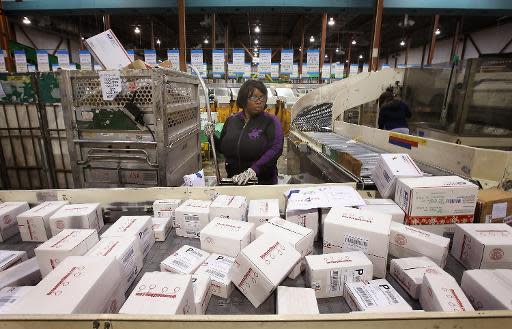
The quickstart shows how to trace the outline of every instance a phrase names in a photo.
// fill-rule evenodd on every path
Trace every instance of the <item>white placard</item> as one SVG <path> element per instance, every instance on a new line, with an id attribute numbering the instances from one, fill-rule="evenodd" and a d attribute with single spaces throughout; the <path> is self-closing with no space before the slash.
<path id="1" fill-rule="evenodd" d="M 191 52 L 191 64 L 195 66 L 200 70 L 203 63 L 203 51 L 199 49 L 192 49 Z"/>
<path id="2" fill-rule="evenodd" d="M 92 60 L 90 52 L 87 50 L 80 50 L 79 54 L 80 58 L 79 57 L 80 60 L 81 70 L 88 70 L 88 71 L 92 70 Z"/>
<path id="3" fill-rule="evenodd" d="M 291 74 L 293 69 L 293 59 L 294 53 L 293 49 L 282 49 L 281 54 L 281 66 L 280 73 L 283 74 Z"/>
<path id="4" fill-rule="evenodd" d="M 68 50 L 57 50 L 56 54 L 59 66 L 63 69 L 69 69 L 70 60 L 69 59 L 69 54 Z"/>
<path id="5" fill-rule="evenodd" d="M 245 51 L 242 49 L 233 49 L 233 60 L 232 64 L 239 65 L 245 65 Z"/>
<path id="6" fill-rule="evenodd" d="M 145 49 L 144 52 L 144 61 L 148 64 L 153 65 L 157 65 L 157 63 L 156 50 L 150 49 Z"/>
<path id="7" fill-rule="evenodd" d="M 279 63 L 272 63 L 271 66 L 271 78 L 278 78 L 279 76 L 279 72 L 280 66 L 279 68 Z"/>
<path id="8" fill-rule="evenodd" d="M 106 70 L 104 71 L 99 71 L 99 75 L 101 87 L 102 91 L 103 99 L 111 101 L 121 92 L 122 88 L 120 72 L 116 70 Z"/>
<path id="9" fill-rule="evenodd" d="M 249 79 L 247 78 L 251 78 L 251 65 L 250 63 L 246 63 L 245 66 L 245 68 L 244 72 L 243 77 Z"/>
<path id="10" fill-rule="evenodd" d="M 175 49 L 168 49 L 167 52 L 167 56 L 168 60 L 172 65 L 173 68 L 176 68 L 176 70 L 179 70 L 180 65 L 179 62 L 179 50 Z"/>
<path id="11" fill-rule="evenodd" d="M 344 65 L 340 63 L 336 63 L 335 74 L 335 78 L 338 79 L 343 79 L 344 69 Z"/>
<path id="12" fill-rule="evenodd" d="M 359 65 L 357 64 L 351 64 L 350 67 L 350 76 L 357 74 L 358 74 L 359 70 Z"/>
<path id="13" fill-rule="evenodd" d="M 3 73 L 7 72 L 6 66 L 5 63 L 5 58 L 4 56 L 0 56 L 0 72 Z"/>
<path id="14" fill-rule="evenodd" d="M 293 64 L 293 70 L 291 75 L 290 78 L 294 79 L 298 79 L 299 77 L 299 65 L 297 64 Z"/>
<path id="15" fill-rule="evenodd" d="M 36 50 L 36 52 L 37 70 L 40 72 L 49 72 L 50 70 L 49 60 L 48 53 L 46 50 Z"/>
<path id="16" fill-rule="evenodd" d="M 507 216 L 507 202 L 503 202 L 501 203 L 497 203 L 493 205 L 492 210 L 491 217 L 492 219 L 503 218 Z"/>
<path id="17" fill-rule="evenodd" d="M 320 51 L 317 49 L 310 49 L 312 50 L 307 50 L 307 67 L 308 77 L 313 78 L 318 77 L 320 72 L 319 61 Z"/>
<path id="18" fill-rule="evenodd" d="M 28 73 L 29 72 L 34 72 L 38 71 L 36 69 L 36 65 L 32 64 L 27 64 Z"/>
<path id="19" fill-rule="evenodd" d="M 28 72 L 27 62 L 25 52 L 24 50 L 15 50 L 14 53 L 15 60 L 16 70 L 17 73 L 21 73 Z"/>
<path id="20" fill-rule="evenodd" d="M 271 74 L 272 72 L 271 56 L 272 57 L 271 49 L 261 49 L 259 59 L 260 57 L 258 68 L 258 72 L 260 76 L 263 76 L 267 74 Z"/>
<path id="21" fill-rule="evenodd" d="M 324 63 L 324 65 L 322 67 L 322 80 L 329 80 L 330 78 L 330 73 L 331 65 L 328 63 Z"/>
<path id="22" fill-rule="evenodd" d="M 221 78 L 224 76 L 225 72 L 225 53 L 223 49 L 213 49 L 212 54 L 212 68 L 213 78 Z"/>
<path id="23" fill-rule="evenodd" d="M 133 62 L 135 61 L 135 51 L 133 49 L 129 49 L 130 50 L 127 50 L 128 57 L 132 63 Z"/>

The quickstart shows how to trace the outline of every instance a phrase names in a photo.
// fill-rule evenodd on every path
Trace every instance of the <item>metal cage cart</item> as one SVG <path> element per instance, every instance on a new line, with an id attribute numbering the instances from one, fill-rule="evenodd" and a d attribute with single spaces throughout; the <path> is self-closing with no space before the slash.
<path id="1" fill-rule="evenodd" d="M 62 103 L 66 125 L 68 146 L 72 167 L 73 180 L 76 188 L 87 187 L 114 187 L 177 186 L 182 184 L 182 177 L 187 174 L 198 171 L 201 165 L 199 142 L 200 120 L 198 94 L 198 79 L 188 74 L 162 69 L 151 70 L 129 70 L 120 72 L 121 90 L 112 101 L 103 99 L 99 73 L 95 72 L 65 71 L 61 73 L 60 83 Z"/>

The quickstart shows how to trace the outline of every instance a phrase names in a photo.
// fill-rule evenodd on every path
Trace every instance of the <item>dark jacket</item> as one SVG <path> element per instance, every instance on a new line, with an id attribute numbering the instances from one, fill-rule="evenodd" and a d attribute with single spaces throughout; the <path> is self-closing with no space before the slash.
<path id="1" fill-rule="evenodd" d="M 406 119 L 411 117 L 411 113 L 409 108 L 407 104 L 402 101 L 398 100 L 394 100 L 380 108 L 378 122 L 378 128 L 380 129 L 391 130 L 397 128 L 408 128 L 407 121 Z"/>
<path id="2" fill-rule="evenodd" d="M 225 157 L 225 165 L 228 177 L 238 174 L 251 167 L 256 172 L 259 184 L 277 184 L 277 161 L 281 154 L 283 149 L 284 137 L 281 125 L 276 116 L 264 112 L 252 118 L 245 124 L 243 111 L 229 117 L 226 121 L 220 136 L 219 143 L 220 151 Z"/>

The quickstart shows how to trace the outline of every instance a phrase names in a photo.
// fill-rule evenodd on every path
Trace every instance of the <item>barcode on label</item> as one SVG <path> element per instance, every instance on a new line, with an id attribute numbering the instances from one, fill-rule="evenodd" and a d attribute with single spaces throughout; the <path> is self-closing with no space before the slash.
<path id="1" fill-rule="evenodd" d="M 375 305 L 371 297 L 367 292 L 366 290 L 365 290 L 361 287 L 356 287 L 356 290 L 359 295 L 367 306 L 371 306 Z"/>
<path id="2" fill-rule="evenodd" d="M 209 268 L 205 270 L 208 274 L 213 276 L 219 279 L 224 279 L 226 275 L 225 274 L 218 271 L 214 269 Z"/>
<path id="3" fill-rule="evenodd" d="M 346 248 L 353 250 L 359 250 L 365 252 L 369 251 L 368 250 L 368 239 L 363 238 L 349 235 L 345 235 L 344 238 L 343 247 Z"/>
<path id="4" fill-rule="evenodd" d="M 125 263 L 131 258 L 134 253 L 134 251 L 132 247 L 127 254 L 123 257 L 122 261 L 123 265 Z"/>
<path id="5" fill-rule="evenodd" d="M 187 221 L 198 221 L 199 219 L 197 215 L 185 215 L 184 220 Z"/>
<path id="6" fill-rule="evenodd" d="M 399 302 L 396 297 L 392 292 L 388 290 L 389 291 L 384 291 L 384 292 L 388 297 L 391 302 L 395 304 L 398 304 Z"/>
<path id="7" fill-rule="evenodd" d="M 340 272 L 339 270 L 335 270 L 330 272 L 330 291 L 333 292 L 340 291 Z"/>
<path id="8" fill-rule="evenodd" d="M 186 263 L 182 261 L 177 259 L 173 259 L 172 262 L 172 264 L 176 265 L 177 268 L 185 270 L 186 268 L 187 270 L 188 264 L 186 264 Z"/>
<path id="9" fill-rule="evenodd" d="M 446 203 L 456 204 L 461 203 L 462 203 L 462 199 L 446 199 Z"/>

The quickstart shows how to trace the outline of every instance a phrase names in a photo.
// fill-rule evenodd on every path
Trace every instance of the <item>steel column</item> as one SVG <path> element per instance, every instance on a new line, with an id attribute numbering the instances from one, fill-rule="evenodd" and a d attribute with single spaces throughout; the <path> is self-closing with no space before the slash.
<path id="1" fill-rule="evenodd" d="M 320 57 L 319 62 L 320 62 L 319 83 L 322 83 L 322 71 L 324 63 L 325 50 L 326 40 L 327 20 L 327 13 L 324 13 L 322 17 L 322 23 L 321 38 Z"/>
<path id="2" fill-rule="evenodd" d="M 431 65 L 434 56 L 436 41 L 436 30 L 438 29 L 439 23 L 439 15 L 435 15 L 433 25 L 431 40 L 428 56 L 427 61 L 427 65 Z"/>
<path id="3" fill-rule="evenodd" d="M 384 0 L 375 0 L 374 23 L 373 35 L 372 44 L 372 48 L 370 52 L 370 60 L 369 71 L 377 71 L 379 62 L 379 58 L 380 38 L 381 33 L 382 17 L 384 2 Z"/>
<path id="4" fill-rule="evenodd" d="M 184 72 L 188 71 L 187 70 L 186 63 L 186 36 L 185 13 L 185 0 L 178 0 L 179 22 L 179 50 L 180 70 Z"/>

